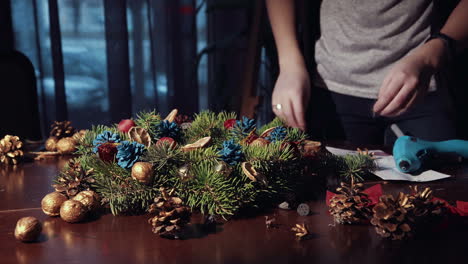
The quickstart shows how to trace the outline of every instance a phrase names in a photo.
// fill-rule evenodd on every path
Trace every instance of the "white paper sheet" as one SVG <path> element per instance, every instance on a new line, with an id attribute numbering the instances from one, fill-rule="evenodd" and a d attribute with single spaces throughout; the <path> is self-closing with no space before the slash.
<path id="1" fill-rule="evenodd" d="M 393 156 L 386 153 L 381 150 L 370 150 L 368 151 L 373 152 L 376 159 L 377 169 L 374 174 L 384 180 L 396 180 L 416 182 L 425 182 L 438 180 L 450 177 L 452 176 L 445 174 L 431 170 L 425 171 L 418 175 L 414 175 L 403 173 L 397 170 L 395 162 Z M 333 154 L 341 156 L 349 154 L 357 154 L 357 151 L 343 149 L 331 147 L 327 147 L 325 148 Z"/>

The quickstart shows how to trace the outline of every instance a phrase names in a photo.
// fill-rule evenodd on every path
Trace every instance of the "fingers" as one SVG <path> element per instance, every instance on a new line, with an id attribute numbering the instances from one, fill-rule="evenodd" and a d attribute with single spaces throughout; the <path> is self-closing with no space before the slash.
<path id="1" fill-rule="evenodd" d="M 417 91 L 415 88 L 414 84 L 410 83 L 405 83 L 407 84 L 403 84 L 403 86 L 399 91 L 396 96 L 392 99 L 386 107 L 380 111 L 380 115 L 385 116 L 394 116 L 402 110 L 406 111 L 406 107 L 409 107 L 409 103 Z"/>
<path id="2" fill-rule="evenodd" d="M 301 98 L 296 97 L 292 99 L 292 105 L 295 122 L 294 126 L 292 127 L 296 127 L 304 131 L 306 130 L 305 111 L 305 105 L 302 99 L 303 98 Z"/>
<path id="3" fill-rule="evenodd" d="M 393 79 L 384 84 L 383 84 L 379 91 L 378 99 L 376 103 L 374 104 L 373 111 L 378 114 L 381 114 L 381 112 L 393 99 L 397 94 L 402 86 L 402 82 L 398 80 Z"/>

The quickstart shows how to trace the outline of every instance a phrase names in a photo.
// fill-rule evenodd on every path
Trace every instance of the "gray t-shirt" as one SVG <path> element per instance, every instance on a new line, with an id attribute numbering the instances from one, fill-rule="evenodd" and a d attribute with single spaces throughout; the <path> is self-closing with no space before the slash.
<path id="1" fill-rule="evenodd" d="M 315 45 L 315 57 L 317 65 L 317 73 L 314 77 L 314 84 L 321 87 L 325 87 L 333 92 L 365 98 L 377 98 L 379 89 L 382 82 L 392 65 L 424 42 L 430 36 L 431 20 L 433 8 L 433 0 L 323 0 L 320 10 L 320 24 L 321 36 Z M 431 80 L 431 90 L 435 90 L 435 81 Z"/>

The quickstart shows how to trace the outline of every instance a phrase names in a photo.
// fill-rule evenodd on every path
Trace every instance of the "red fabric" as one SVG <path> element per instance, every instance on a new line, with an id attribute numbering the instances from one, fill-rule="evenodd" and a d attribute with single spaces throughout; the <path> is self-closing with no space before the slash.
<path id="1" fill-rule="evenodd" d="M 370 187 L 363 191 L 363 193 L 367 194 L 369 199 L 371 200 L 371 204 L 370 202 L 369 206 L 372 206 L 379 202 L 379 197 L 382 196 L 383 193 L 381 184 L 377 184 L 375 185 Z M 328 191 L 326 193 L 326 203 L 329 207 L 331 198 L 338 194 Z"/>

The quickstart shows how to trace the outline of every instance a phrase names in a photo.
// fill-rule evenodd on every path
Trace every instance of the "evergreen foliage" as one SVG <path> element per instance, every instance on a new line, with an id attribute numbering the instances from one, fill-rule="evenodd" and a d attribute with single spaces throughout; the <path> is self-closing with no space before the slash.
<path id="1" fill-rule="evenodd" d="M 247 118 L 238 121 L 232 129 L 224 128 L 225 120 L 237 118 L 234 113 L 204 111 L 196 115 L 190 127 L 184 130 L 178 130 L 179 136 L 178 144 L 154 144 L 148 147 L 132 142 L 127 142 L 128 138 L 125 134 L 119 133 L 115 127 L 95 126 L 82 138 L 78 150 L 78 160 L 85 170 L 93 168 L 95 182 L 92 186 L 109 206 L 113 214 L 124 214 L 143 213 L 159 193 L 160 186 L 172 190 L 190 207 L 205 214 L 216 215 L 226 218 L 236 215 L 241 209 L 252 207 L 262 208 L 281 201 L 285 193 L 297 191 L 306 176 L 306 169 L 309 160 L 289 144 L 283 144 L 289 141 L 301 141 L 308 137 L 299 129 L 284 127 L 282 120 L 276 119 L 255 132 L 255 121 Z M 318 167 L 330 169 L 343 177 L 358 179 L 364 178 L 375 166 L 370 158 L 362 155 L 354 156 L 337 157 L 329 154 L 322 157 Z M 155 111 L 140 113 L 134 121 L 137 125 L 146 129 L 155 138 L 164 135 L 169 136 L 177 130 L 171 122 L 163 121 Z M 93 141 L 103 141 L 100 136 L 105 130 L 110 132 L 108 140 L 115 137 L 113 133 L 118 134 L 123 141 L 116 143 L 118 149 L 116 162 L 103 162 L 93 150 Z M 131 165 L 137 161 L 150 162 L 153 166 L 153 181 L 147 184 L 140 183 L 131 177 Z M 264 146 L 250 144 L 243 139 L 248 135 L 255 133 L 257 138 L 263 131 L 273 127 L 280 127 L 273 135 L 276 139 Z M 182 144 L 191 143 L 207 136 L 211 137 L 211 144 L 205 147 L 182 152 Z M 259 174 L 264 176 L 263 180 L 254 181 L 243 173 L 241 162 L 249 162 Z M 227 168 L 217 170 L 219 164 L 226 164 Z"/>

